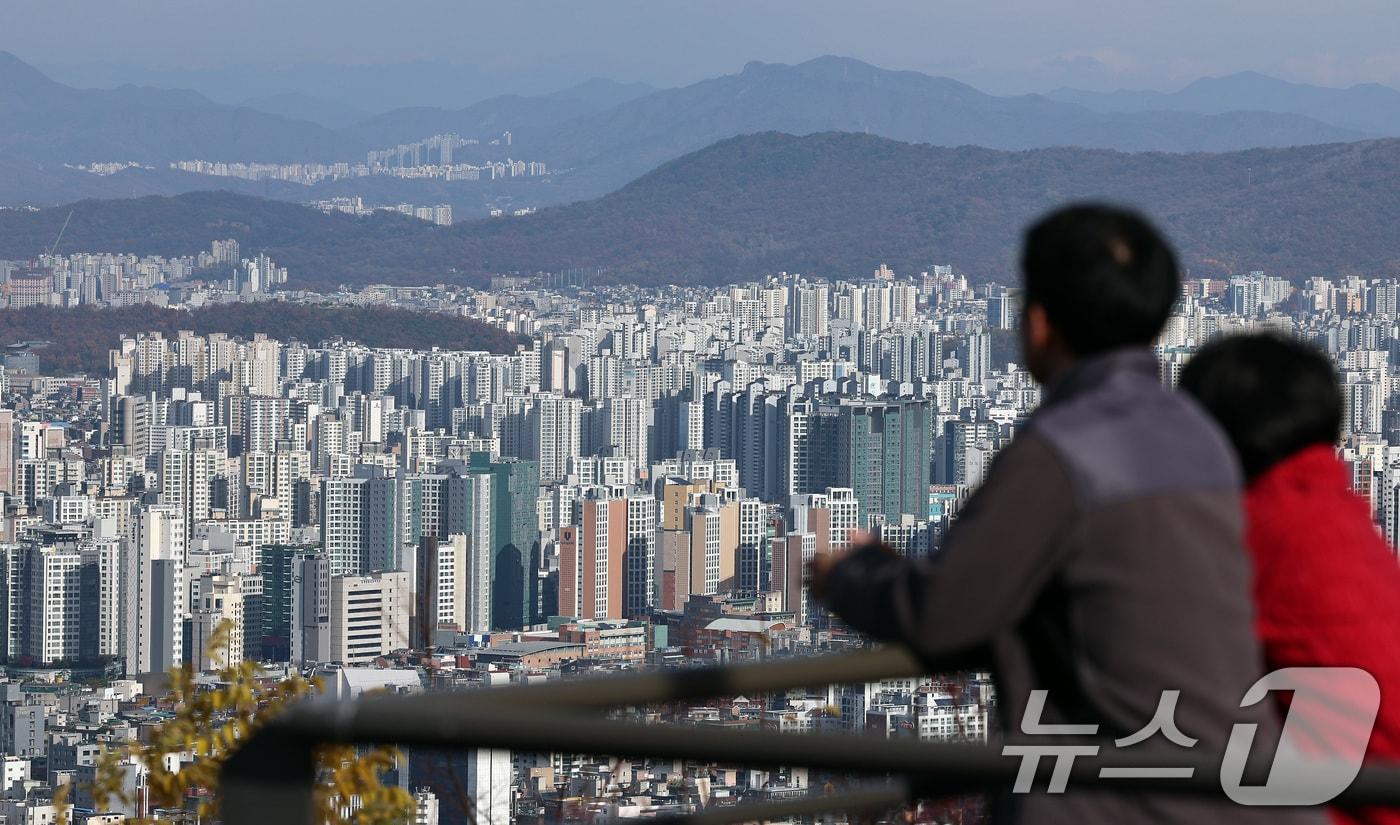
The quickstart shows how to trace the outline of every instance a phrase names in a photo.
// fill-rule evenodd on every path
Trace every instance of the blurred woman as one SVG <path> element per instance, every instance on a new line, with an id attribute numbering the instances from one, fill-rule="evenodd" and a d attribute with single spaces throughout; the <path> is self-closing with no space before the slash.
<path id="1" fill-rule="evenodd" d="M 1381 703 L 1366 758 L 1400 760 L 1400 570 L 1395 552 L 1374 526 L 1368 503 L 1352 492 L 1351 469 L 1335 454 L 1343 417 L 1342 396 L 1332 364 L 1323 353 L 1298 341 L 1270 335 L 1254 334 L 1222 338 L 1202 348 L 1181 373 L 1181 388 L 1197 399 L 1222 425 L 1237 452 L 1246 477 L 1247 542 L 1255 565 L 1254 595 L 1258 630 L 1270 671 L 1287 667 L 1358 667 L 1370 673 L 1380 685 Z M 1400 823 L 1400 809 L 1361 809 L 1333 812 L 1335 822 Z"/>

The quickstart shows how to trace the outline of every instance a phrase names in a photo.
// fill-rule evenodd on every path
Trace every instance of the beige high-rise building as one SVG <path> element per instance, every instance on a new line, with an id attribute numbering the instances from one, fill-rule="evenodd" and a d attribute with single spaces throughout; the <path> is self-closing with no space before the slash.
<path id="1" fill-rule="evenodd" d="M 668 509 L 660 536 L 658 572 L 661 607 L 680 610 L 692 595 L 712 595 L 733 593 L 738 586 L 737 574 L 741 540 L 741 504 L 728 490 L 721 493 L 699 493 L 692 496 L 689 504 L 676 513 Z"/>
<path id="2" fill-rule="evenodd" d="M 202 672 L 220 670 L 244 659 L 244 637 L 245 633 L 244 602 L 241 577 L 235 574 L 206 573 L 198 579 L 198 595 L 192 608 L 191 627 L 192 637 L 190 650 L 195 669 Z M 225 646 L 220 650 L 210 650 L 210 641 L 225 622 L 228 626 Z"/>
<path id="3" fill-rule="evenodd" d="M 370 664 L 378 657 L 394 651 L 408 649 L 410 645 L 410 625 L 413 603 L 412 584 L 409 572 L 394 571 L 362 575 L 345 575 L 332 577 L 330 585 L 328 651 L 322 660 L 349 665 Z"/>

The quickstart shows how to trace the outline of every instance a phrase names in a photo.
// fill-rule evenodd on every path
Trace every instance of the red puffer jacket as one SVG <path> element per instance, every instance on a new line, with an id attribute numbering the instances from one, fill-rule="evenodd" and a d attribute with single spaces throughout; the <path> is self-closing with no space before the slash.
<path id="1" fill-rule="evenodd" d="M 1368 759 L 1400 761 L 1400 569 L 1395 552 L 1374 527 L 1366 502 L 1351 491 L 1347 470 L 1330 446 L 1321 445 L 1301 451 L 1257 477 L 1247 490 L 1248 544 L 1254 558 L 1257 623 L 1269 669 L 1297 666 L 1355 666 L 1370 672 L 1380 685 L 1381 707 L 1370 742 Z M 1400 823 L 1399 808 L 1333 811 L 1336 823 Z"/>

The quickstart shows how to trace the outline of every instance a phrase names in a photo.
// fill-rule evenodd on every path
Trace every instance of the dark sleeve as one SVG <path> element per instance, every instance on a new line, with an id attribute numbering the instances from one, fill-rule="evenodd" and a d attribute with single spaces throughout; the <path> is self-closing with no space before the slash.
<path id="1" fill-rule="evenodd" d="M 1055 567 L 1061 538 L 1074 518 L 1073 496 L 1064 466 L 1050 447 L 1032 434 L 1021 434 L 995 458 L 984 483 L 961 510 L 934 557 L 901 558 L 872 545 L 853 552 L 835 566 L 826 585 L 824 603 L 853 628 L 882 640 L 904 642 L 926 660 L 964 655 L 1022 620 Z"/>

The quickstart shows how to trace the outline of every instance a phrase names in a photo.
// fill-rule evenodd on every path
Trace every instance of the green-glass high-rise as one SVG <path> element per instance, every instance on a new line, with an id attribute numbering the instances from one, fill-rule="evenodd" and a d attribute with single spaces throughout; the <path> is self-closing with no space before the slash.
<path id="1" fill-rule="evenodd" d="M 493 552 L 491 568 L 491 625 L 496 630 L 521 629 L 531 623 L 538 612 L 535 571 L 540 567 L 540 549 L 537 510 L 539 487 L 538 465 L 535 461 L 505 458 L 491 460 L 489 453 L 472 453 L 470 464 L 471 471 L 490 473 L 491 479 Z"/>
<path id="2" fill-rule="evenodd" d="M 808 478 L 812 493 L 826 487 L 850 487 L 859 501 L 862 520 L 867 522 L 871 514 L 880 514 L 889 522 L 898 523 L 902 514 L 926 518 L 931 454 L 928 401 L 908 399 L 886 400 L 843 400 L 818 403 L 810 419 L 811 469 Z"/>

